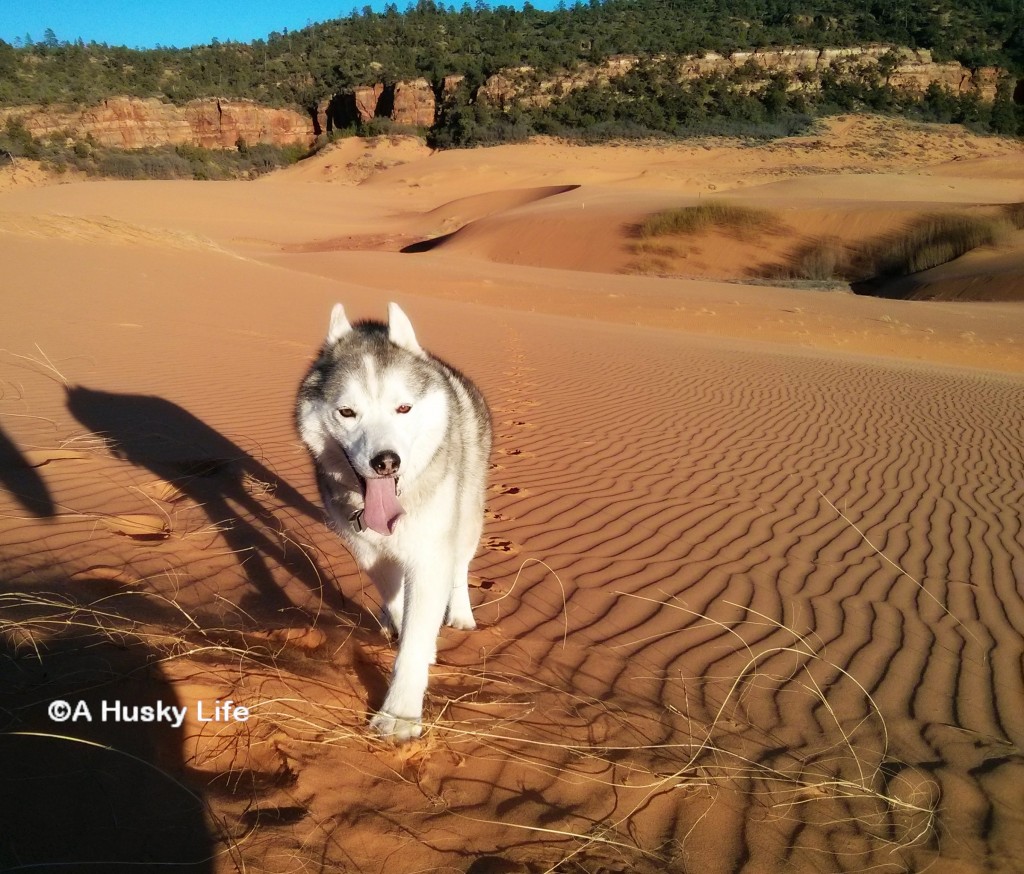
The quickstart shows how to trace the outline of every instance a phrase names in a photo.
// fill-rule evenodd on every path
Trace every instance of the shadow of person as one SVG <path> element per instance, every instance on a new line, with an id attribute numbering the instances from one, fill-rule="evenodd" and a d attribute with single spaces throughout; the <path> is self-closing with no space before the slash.
<path id="1" fill-rule="evenodd" d="M 183 723 L 174 724 L 173 709 L 185 706 L 161 672 L 159 654 L 144 645 L 93 633 L 47 633 L 42 646 L 31 645 L 32 616 L 20 615 L 21 640 L 6 635 L 0 644 L 0 749 L 4 790 L 0 795 L 0 819 L 5 834 L 0 842 L 0 871 L 74 872 L 171 870 L 193 874 L 212 872 L 217 841 L 209 828 L 205 799 L 182 781 L 187 772 Z M 159 704 L 166 706 L 166 719 L 130 721 L 113 717 L 115 704 L 118 716 L 132 717 L 135 708 Z M 77 711 L 72 718 L 59 719 L 61 700 Z M 83 624 L 66 622 L 65 629 Z"/>
<path id="2" fill-rule="evenodd" d="M 49 490 L 44 480 L 9 437 L 0 428 L 0 480 L 5 488 L 27 511 L 40 518 L 55 515 L 55 506 Z"/>
<path id="3" fill-rule="evenodd" d="M 229 548 L 236 554 L 247 577 L 258 590 L 260 603 L 251 607 L 277 610 L 293 605 L 275 581 L 268 560 L 288 569 L 331 607 L 341 610 L 346 602 L 339 592 L 324 583 L 327 579 L 311 556 L 299 549 L 287 554 L 280 538 L 273 534 L 281 529 L 278 519 L 248 489 L 246 480 L 274 485 L 275 499 L 322 524 L 322 511 L 228 438 L 179 405 L 157 396 L 115 393 L 75 386 L 67 388 L 67 408 L 85 428 L 103 437 L 117 457 L 148 470 L 173 485 L 203 509 L 211 523 L 218 525 Z"/>

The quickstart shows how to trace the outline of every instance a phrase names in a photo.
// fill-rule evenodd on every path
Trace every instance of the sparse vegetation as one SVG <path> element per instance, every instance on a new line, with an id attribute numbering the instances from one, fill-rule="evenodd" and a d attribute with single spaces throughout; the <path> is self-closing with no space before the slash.
<path id="1" fill-rule="evenodd" d="M 1008 204 L 1003 207 L 1003 213 L 1009 223 L 1017 230 L 1024 230 L 1024 203 L 1016 203 L 1012 204 Z"/>
<path id="2" fill-rule="evenodd" d="M 777 233 L 783 226 L 778 218 L 767 210 L 721 201 L 715 201 L 658 212 L 649 216 L 632 228 L 633 239 L 627 248 L 635 256 L 623 269 L 629 273 L 656 275 L 671 274 L 677 269 L 676 259 L 685 258 L 696 250 L 685 239 L 703 233 L 715 231 L 742 241 L 751 241 L 763 234 Z"/>
<path id="3" fill-rule="evenodd" d="M 671 235 L 693 234 L 716 229 L 742 237 L 758 233 L 771 231 L 778 228 L 780 222 L 770 211 L 721 201 L 659 212 L 649 217 L 639 224 L 635 233 L 642 239 Z"/>
<path id="4" fill-rule="evenodd" d="M 901 232 L 889 235 L 869 244 L 853 256 L 851 269 L 857 278 L 875 278 L 903 276 L 929 269 L 951 261 L 978 247 L 994 245 L 1007 230 L 1007 224 L 998 218 L 960 214 L 940 214 L 924 217 L 914 222 Z"/>
<path id="5" fill-rule="evenodd" d="M 818 239 L 799 249 L 791 258 L 793 264 L 792 277 L 804 280 L 823 282 L 827 282 L 842 276 L 846 257 L 846 251 L 840 240 L 832 237 Z"/>
<path id="6" fill-rule="evenodd" d="M 845 287 L 853 283 L 870 283 L 909 275 L 942 265 L 980 247 L 997 245 L 1016 229 L 1024 229 L 1024 204 L 1009 204 L 996 211 L 933 214 L 921 216 L 898 230 L 855 243 L 834 236 L 804 237 L 785 256 L 786 264 L 753 265 L 746 279 Z M 698 250 L 699 243 L 686 241 L 701 234 L 716 232 L 744 242 L 760 241 L 764 235 L 782 235 L 790 239 L 792 231 L 771 211 L 723 201 L 713 201 L 652 214 L 634 227 L 629 250 L 635 257 L 624 269 L 633 273 L 667 274 L 685 272 L 687 262 L 679 262 Z"/>
<path id="7" fill-rule="evenodd" d="M 898 231 L 869 240 L 855 246 L 847 246 L 834 237 L 815 239 L 805 242 L 789 255 L 787 268 L 770 271 L 770 278 L 824 281 L 838 279 L 848 282 L 862 282 L 906 276 L 947 263 L 979 247 L 997 245 L 1013 227 L 1024 227 L 1024 211 L 1018 203 L 1004 208 L 1000 215 L 938 214 L 921 217 Z"/>

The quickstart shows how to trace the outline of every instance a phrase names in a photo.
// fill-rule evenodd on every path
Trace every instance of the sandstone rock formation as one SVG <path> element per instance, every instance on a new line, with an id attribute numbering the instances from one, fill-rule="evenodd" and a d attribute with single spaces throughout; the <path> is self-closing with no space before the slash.
<path id="1" fill-rule="evenodd" d="M 813 76 L 830 69 L 840 73 L 874 68 L 887 73 L 887 81 L 893 88 L 922 94 L 932 82 L 956 94 L 975 91 L 984 101 L 994 99 L 999 70 L 986 68 L 973 72 L 956 61 L 936 63 L 928 50 L 878 45 L 873 46 L 831 49 L 783 48 L 736 52 L 727 57 L 713 52 L 671 60 L 680 81 L 716 74 L 729 74 L 749 66 L 766 74 L 785 73 L 794 77 L 793 87 L 814 87 Z M 642 61 L 637 56 L 617 56 L 597 65 L 584 65 L 571 73 L 540 77 L 532 67 L 520 67 L 492 75 L 479 91 L 478 97 L 496 106 L 505 107 L 517 102 L 525 106 L 546 106 L 563 94 L 597 82 L 605 82 L 629 72 Z M 803 82 L 797 83 L 797 74 L 805 74 Z"/>
<path id="2" fill-rule="evenodd" d="M 371 86 L 361 86 L 354 89 L 353 93 L 355 110 L 360 121 L 365 122 L 377 116 L 378 107 L 387 87 L 382 83 L 378 83 Z"/>
<path id="3" fill-rule="evenodd" d="M 317 108 L 317 134 L 367 123 L 375 118 L 386 118 L 400 125 L 428 128 L 434 124 L 436 111 L 436 98 L 429 82 L 424 77 L 408 82 L 400 82 L 393 84 L 378 83 L 370 86 L 359 86 L 336 94 L 326 101 L 322 101 Z"/>
<path id="4" fill-rule="evenodd" d="M 194 100 L 180 107 L 152 98 L 114 97 L 96 106 L 86 108 L 29 106 L 0 109 L 0 125 L 9 117 L 20 118 L 26 129 L 35 136 L 42 138 L 66 131 L 80 137 L 90 136 L 101 145 L 132 149 L 149 146 L 186 144 L 214 148 L 234 148 L 240 138 L 249 144 L 264 143 L 283 145 L 298 143 L 307 144 L 313 139 L 310 116 L 294 110 L 270 108 L 248 101 L 229 101 L 214 99 Z"/>
<path id="5" fill-rule="evenodd" d="M 410 82 L 398 82 L 394 90 L 394 101 L 391 110 L 391 117 L 397 123 L 421 127 L 430 127 L 435 123 L 436 99 L 429 82 L 422 77 Z"/>

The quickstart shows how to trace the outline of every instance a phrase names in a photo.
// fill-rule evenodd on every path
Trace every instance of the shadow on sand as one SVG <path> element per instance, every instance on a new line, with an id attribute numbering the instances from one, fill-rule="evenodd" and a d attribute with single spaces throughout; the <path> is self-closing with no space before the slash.
<path id="1" fill-rule="evenodd" d="M 0 428 L 0 483 L 31 515 L 41 518 L 55 515 L 55 505 L 45 481 L 10 438 Z"/>
<path id="2" fill-rule="evenodd" d="M 185 784 L 184 732 L 171 721 L 151 722 L 119 720 L 109 708 L 119 704 L 127 716 L 135 706 L 180 706 L 172 686 L 162 675 L 156 653 L 144 644 L 102 634 L 99 630 L 52 633 L 56 612 L 34 609 L 4 612 L 5 633 L 0 649 L 0 759 L 3 763 L 3 790 L 0 794 L 0 817 L 4 834 L 0 844 L 0 871 L 86 872 L 171 870 L 199 874 L 212 871 L 216 842 L 210 830 L 204 798 Z M 75 715 L 62 721 L 51 707 L 66 701 Z M 28 603 L 39 604 L 34 594 Z"/>
<path id="3" fill-rule="evenodd" d="M 322 525 L 323 512 L 242 448 L 179 405 L 157 396 L 113 393 L 75 386 L 67 389 L 67 405 L 70 412 L 85 428 L 103 437 L 116 457 L 147 470 L 173 485 L 202 508 L 211 523 L 218 525 L 229 549 L 237 555 L 246 575 L 256 588 L 262 612 L 293 606 L 273 577 L 269 560 L 288 570 L 333 609 L 352 608 L 332 585 L 310 554 L 296 548 L 287 552 L 281 540 L 268 532 L 280 531 L 280 524 L 271 511 L 252 495 L 251 482 L 271 485 L 275 499 Z"/>

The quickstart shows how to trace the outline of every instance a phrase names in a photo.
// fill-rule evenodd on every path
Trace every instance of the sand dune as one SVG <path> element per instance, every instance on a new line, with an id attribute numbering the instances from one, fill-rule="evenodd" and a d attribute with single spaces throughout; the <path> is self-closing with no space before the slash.
<path id="1" fill-rule="evenodd" d="M 321 151 L 316 160 L 304 162 L 286 169 L 272 176 L 263 177 L 263 182 L 329 182 L 357 185 L 388 168 L 424 158 L 432 152 L 419 138 L 391 136 L 371 139 L 352 137 L 331 143 Z"/>
<path id="2" fill-rule="evenodd" d="M 1024 199 L 1024 180 L 1017 180 L 1015 172 L 991 179 L 943 174 L 939 180 L 929 175 L 909 176 L 892 173 L 858 174 L 811 175 L 742 189 L 744 198 L 763 197 L 790 203 L 805 201 L 824 203 L 839 201 L 864 201 L 921 207 L 941 204 L 1011 203 Z"/>
<path id="3" fill-rule="evenodd" d="M 432 156 L 410 148 L 357 185 L 336 152 L 262 183 L 91 183 L 18 187 L 0 195 L 0 255 L 15 314 L 0 323 L 0 517 L 3 753 L 9 765 L 0 866 L 135 862 L 190 863 L 185 870 L 524 871 L 1017 871 L 1023 851 L 1020 824 L 1024 507 L 1024 325 L 1019 304 L 880 300 L 839 293 L 619 272 L 631 254 L 627 224 L 666 204 L 697 200 L 691 160 L 718 167 L 731 198 L 760 204 L 787 222 L 792 239 L 815 231 L 860 236 L 938 203 L 974 209 L 1017 199 L 1019 145 L 935 130 L 900 129 L 868 180 L 796 162 L 870 161 L 863 137 L 892 123 L 843 119 L 816 149 L 798 141 L 742 150 L 722 145 L 576 149 L 552 143 Z M 381 699 L 394 651 L 377 626 L 375 596 L 322 520 L 308 464 L 291 422 L 293 395 L 337 299 L 356 317 L 381 317 L 392 298 L 410 312 L 422 343 L 471 374 L 491 401 L 496 435 L 485 534 L 471 572 L 478 631 L 442 633 L 423 740 L 395 748 L 366 735 L 366 715 Z M 180 726 L 51 720 L 52 700 L 185 706 Z M 921 282 L 1018 284 L 1018 240 L 916 277 Z M 976 176 L 957 175 L 953 195 L 930 188 L 953 153 L 977 154 Z M 251 709 L 249 721 L 205 720 L 198 708 L 229 700 Z M 735 241 L 707 239 L 707 260 L 750 257 Z M 674 183 L 652 185 L 644 164 Z"/>

